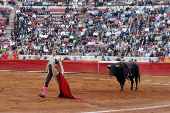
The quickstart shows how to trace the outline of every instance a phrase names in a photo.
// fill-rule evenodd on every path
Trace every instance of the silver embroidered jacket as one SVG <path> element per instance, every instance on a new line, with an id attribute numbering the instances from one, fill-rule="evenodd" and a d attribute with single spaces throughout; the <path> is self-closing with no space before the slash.
<path id="1" fill-rule="evenodd" d="M 53 76 L 57 75 L 58 73 L 56 67 L 57 66 L 59 65 L 61 70 L 61 74 L 63 75 L 64 71 L 63 66 L 61 60 L 59 56 L 53 56 L 55 57 L 51 56 L 50 55 L 49 61 L 46 67 L 46 70 L 50 71 L 49 70 L 49 65 L 53 66 L 52 67 Z"/>

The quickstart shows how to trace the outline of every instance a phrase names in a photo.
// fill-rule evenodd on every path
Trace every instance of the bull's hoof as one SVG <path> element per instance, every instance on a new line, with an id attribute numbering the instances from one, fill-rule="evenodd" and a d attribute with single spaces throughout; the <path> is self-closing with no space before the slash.
<path id="1" fill-rule="evenodd" d="M 138 91 L 137 87 L 135 90 L 136 91 Z"/>
<path id="2" fill-rule="evenodd" d="M 120 90 L 120 93 L 123 93 L 123 90 Z"/>
<path id="3" fill-rule="evenodd" d="M 131 88 L 130 91 L 133 91 L 133 88 Z"/>

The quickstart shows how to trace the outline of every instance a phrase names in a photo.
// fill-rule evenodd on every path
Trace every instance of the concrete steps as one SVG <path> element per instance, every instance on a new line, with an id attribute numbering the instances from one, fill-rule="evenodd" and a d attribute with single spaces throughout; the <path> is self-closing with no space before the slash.
<path id="1" fill-rule="evenodd" d="M 12 35 L 10 34 L 11 32 L 11 27 L 12 27 L 15 15 L 15 12 L 16 6 L 17 5 L 13 6 L 13 10 L 10 12 L 9 21 L 9 25 L 7 25 L 6 30 L 6 37 L 8 38 Z M 17 3 L 18 3 L 18 0 L 13 0 Z"/>

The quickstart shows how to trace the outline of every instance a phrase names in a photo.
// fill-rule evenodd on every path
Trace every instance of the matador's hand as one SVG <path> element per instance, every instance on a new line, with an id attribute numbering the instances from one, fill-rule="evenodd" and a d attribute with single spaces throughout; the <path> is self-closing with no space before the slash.
<path id="1" fill-rule="evenodd" d="M 61 72 L 62 76 L 64 76 L 64 72 Z"/>

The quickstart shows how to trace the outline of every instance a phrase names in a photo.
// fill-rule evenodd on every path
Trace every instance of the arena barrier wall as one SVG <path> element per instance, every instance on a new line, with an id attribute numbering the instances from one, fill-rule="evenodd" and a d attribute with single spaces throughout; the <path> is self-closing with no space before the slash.
<path id="1" fill-rule="evenodd" d="M 0 59 L 0 70 L 17 71 L 43 71 L 41 72 L 45 71 L 47 63 L 48 63 L 48 60 L 26 60 L 10 59 Z M 63 60 L 62 63 L 64 68 L 64 72 L 90 72 L 97 73 L 98 71 L 98 61 L 91 61 L 75 60 Z M 60 67 L 58 65 L 57 70 L 60 71 Z"/>
<path id="2" fill-rule="evenodd" d="M 116 63 L 118 62 L 116 61 L 92 61 L 86 60 L 88 61 L 80 60 L 64 60 L 63 59 L 62 64 L 63 62 L 64 72 L 74 72 L 72 73 L 81 72 L 87 72 L 103 74 L 108 74 L 109 72 L 108 68 L 107 70 L 106 62 L 108 66 L 109 65 Z M 12 60 L 4 59 L 0 59 L 0 70 L 15 71 L 39 71 L 44 72 L 47 64 L 48 62 L 48 60 L 26 60 L 10 59 Z M 161 76 L 170 76 L 170 63 L 151 63 L 137 62 L 140 71 L 140 75 L 144 75 Z M 60 71 L 60 67 L 58 65 L 57 70 Z"/>

